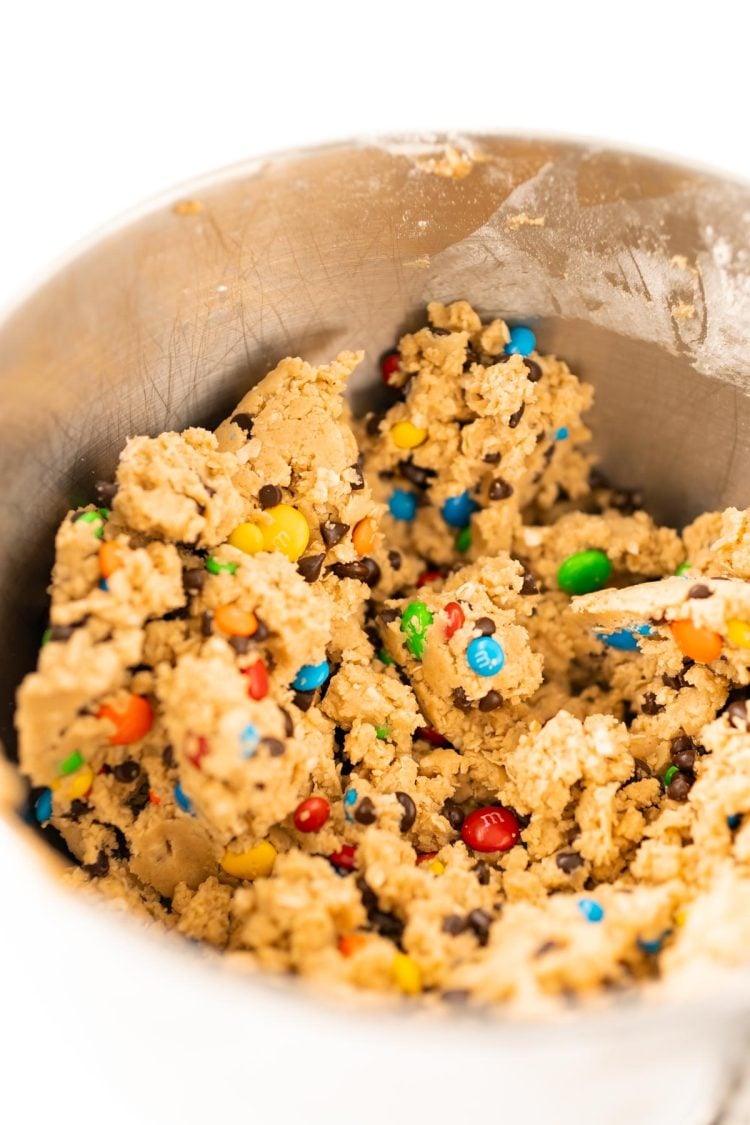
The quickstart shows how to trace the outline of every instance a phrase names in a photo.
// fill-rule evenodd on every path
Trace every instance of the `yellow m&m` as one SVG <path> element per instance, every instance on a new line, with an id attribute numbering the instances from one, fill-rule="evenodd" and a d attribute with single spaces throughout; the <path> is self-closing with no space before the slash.
<path id="1" fill-rule="evenodd" d="M 264 545 L 262 532 L 258 525 L 248 522 L 242 522 L 231 534 L 228 541 L 230 545 L 247 554 L 252 555 L 262 550 Z"/>
<path id="2" fill-rule="evenodd" d="M 250 880 L 269 876 L 272 872 L 277 852 L 273 845 L 268 840 L 263 840 L 244 852 L 238 853 L 227 850 L 221 861 L 221 867 L 229 875 L 238 878 Z"/>
<path id="3" fill-rule="evenodd" d="M 750 648 L 750 623 L 737 619 L 732 619 L 727 622 L 727 635 L 730 642 L 734 645 L 741 648 Z"/>
<path id="4" fill-rule="evenodd" d="M 301 556 L 309 543 L 310 531 L 306 519 L 298 510 L 289 505 L 281 503 L 266 510 L 266 515 L 271 521 L 260 525 L 263 542 L 263 548 L 267 551 L 279 551 L 287 556 L 293 563 Z"/>
<path id="5" fill-rule="evenodd" d="M 394 982 L 401 991 L 408 995 L 416 995 L 422 991 L 422 974 L 419 966 L 413 958 L 406 954 L 397 953 L 393 960 L 391 969 Z"/>
<path id="6" fill-rule="evenodd" d="M 423 443 L 427 437 L 427 431 L 419 427 L 408 421 L 402 421 L 397 423 L 391 428 L 390 433 L 391 439 L 398 448 L 405 449 L 415 448 Z"/>

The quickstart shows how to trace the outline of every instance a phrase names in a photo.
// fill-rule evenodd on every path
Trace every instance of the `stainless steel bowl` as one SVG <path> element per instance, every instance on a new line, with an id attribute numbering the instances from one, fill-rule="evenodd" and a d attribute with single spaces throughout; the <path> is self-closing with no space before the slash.
<path id="1" fill-rule="evenodd" d="M 292 353 L 319 360 L 346 346 L 366 347 L 369 362 L 351 390 L 356 409 L 378 399 L 377 355 L 417 321 L 427 300 L 466 297 L 482 313 L 535 321 L 541 350 L 561 353 L 598 391 L 591 422 L 606 470 L 620 483 L 644 486 L 649 508 L 675 526 L 703 510 L 750 502 L 750 189 L 710 173 L 599 146 L 493 136 L 367 141 L 275 156 L 221 173 L 160 202 L 97 239 L 20 306 L 0 327 L 0 623 L 0 738 L 13 756 L 12 712 L 15 687 L 34 659 L 43 624 L 54 527 L 69 506 L 90 498 L 94 480 L 110 475 L 127 436 L 213 422 L 281 357 Z M 747 977 L 736 974 L 733 986 L 697 1007 L 674 1002 L 574 1017 L 574 1026 L 510 1030 L 502 1024 L 431 1028 L 429 1042 L 450 1049 L 472 1086 L 457 1099 L 443 1081 L 422 1083 L 418 1108 L 465 1109 L 478 1094 L 490 1099 L 497 1079 L 528 1086 L 529 1106 L 554 1105 L 558 1121 L 568 1121 L 560 1096 L 560 1059 L 567 1059 L 568 1086 L 582 1082 L 611 1122 L 623 1120 L 699 1122 L 734 1064 L 734 1047 L 746 1030 Z M 411 1021 L 379 1018 L 367 1041 L 393 1081 L 407 1081 L 421 1032 Z M 665 1040 L 680 1044 L 679 1090 L 650 1090 L 633 1102 L 632 1068 L 646 1080 Z M 594 1059 L 611 1055 L 609 1086 L 600 1087 L 567 1038 L 573 1033 Z M 249 1027 L 265 1005 L 281 1003 L 272 991 L 256 986 L 245 1011 Z M 352 1036 L 336 1014 L 329 1030 L 337 1050 L 352 1051 Z M 221 990 L 207 973 L 196 986 L 214 1014 Z M 158 957 L 148 940 L 138 937 L 132 954 L 143 967 Z M 534 1073 L 542 1057 L 553 1074 L 547 1091 Z M 577 1121 L 586 1120 L 580 1100 L 572 1107 Z M 93 924 L 81 906 L 81 925 Z"/>

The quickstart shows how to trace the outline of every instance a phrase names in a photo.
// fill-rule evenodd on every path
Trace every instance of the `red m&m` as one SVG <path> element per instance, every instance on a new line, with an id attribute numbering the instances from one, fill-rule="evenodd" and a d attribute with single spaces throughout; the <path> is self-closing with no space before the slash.
<path id="1" fill-rule="evenodd" d="M 267 696 L 269 688 L 269 681 L 267 668 L 265 664 L 262 660 L 258 660 L 251 665 L 243 670 L 248 682 L 247 691 L 250 698 L 259 701 Z"/>
<path id="2" fill-rule="evenodd" d="M 385 354 L 381 359 L 380 364 L 382 380 L 388 385 L 391 385 L 392 376 L 400 369 L 400 357 L 398 351 L 394 350 Z"/>
<path id="3" fill-rule="evenodd" d="M 344 844 L 338 852 L 333 853 L 328 856 L 329 861 L 336 867 L 345 870 L 353 870 L 356 866 L 356 846 L 352 845 Z"/>
<path id="4" fill-rule="evenodd" d="M 461 836 L 467 847 L 480 852 L 505 852 L 518 843 L 520 836 L 519 826 L 515 816 L 508 808 L 491 806 L 477 809 L 466 817 L 461 828 Z"/>
<path id="5" fill-rule="evenodd" d="M 330 817 L 330 804 L 323 796 L 312 796 L 300 803 L 294 814 L 294 823 L 299 832 L 318 832 Z"/>
<path id="6" fill-rule="evenodd" d="M 449 639 L 461 628 L 465 621 L 465 616 L 463 610 L 458 602 L 450 602 L 444 607 L 444 611 L 447 621 L 445 628 L 445 638 Z"/>

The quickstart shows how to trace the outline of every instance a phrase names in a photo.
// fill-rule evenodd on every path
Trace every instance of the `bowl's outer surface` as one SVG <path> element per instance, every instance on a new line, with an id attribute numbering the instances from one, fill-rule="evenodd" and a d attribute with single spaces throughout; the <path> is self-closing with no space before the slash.
<path id="1" fill-rule="evenodd" d="M 28 299 L 0 328 L 0 625 L 0 737 L 11 754 L 14 688 L 33 662 L 42 631 L 54 527 L 68 508 L 91 499 L 94 480 L 110 477 L 127 436 L 213 422 L 281 357 L 292 353 L 318 361 L 345 347 L 365 347 L 369 356 L 351 391 L 357 409 L 377 400 L 376 356 L 419 320 L 426 301 L 468 298 L 482 314 L 535 321 L 541 350 L 555 350 L 598 389 L 591 423 L 606 467 L 618 483 L 643 485 L 654 514 L 678 525 L 702 511 L 750 500 L 750 263 L 748 249 L 750 190 L 707 173 L 597 147 L 487 136 L 351 144 L 270 158 L 220 175 L 156 205 L 92 244 Z M 710 1021 L 694 1042 L 703 1053 L 708 1035 L 723 1046 Z"/>

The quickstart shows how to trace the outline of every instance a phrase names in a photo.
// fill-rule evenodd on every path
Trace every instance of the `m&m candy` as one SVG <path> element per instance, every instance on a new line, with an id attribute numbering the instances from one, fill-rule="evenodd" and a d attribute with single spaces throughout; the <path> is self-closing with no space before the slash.
<path id="1" fill-rule="evenodd" d="M 246 676 L 248 683 L 247 690 L 249 697 L 257 701 L 264 699 L 267 695 L 269 690 L 269 680 L 267 667 L 262 660 L 257 660 L 251 665 L 244 669 L 242 673 Z"/>
<path id="2" fill-rule="evenodd" d="M 321 686 L 327 679 L 330 674 L 330 667 L 326 659 L 317 664 L 313 665 L 303 665 L 299 670 L 293 682 L 292 686 L 294 690 L 303 692 L 308 691 L 312 691 Z"/>
<path id="3" fill-rule="evenodd" d="M 422 973 L 416 961 L 409 955 L 400 952 L 395 955 L 391 969 L 394 982 L 397 988 L 406 995 L 415 995 L 420 993 L 422 989 Z"/>
<path id="4" fill-rule="evenodd" d="M 510 329 L 510 339 L 505 348 L 505 354 L 527 356 L 534 351 L 536 344 L 536 340 L 535 335 L 531 329 L 525 326 L 516 326 Z"/>
<path id="5" fill-rule="evenodd" d="M 391 385 L 392 377 L 400 369 L 400 358 L 398 350 L 393 350 L 383 355 L 380 362 L 381 377 L 386 385 Z"/>
<path id="6" fill-rule="evenodd" d="M 568 427 L 562 426 L 555 430 L 554 435 L 554 441 L 563 441 L 569 438 L 570 434 Z"/>
<path id="7" fill-rule="evenodd" d="M 240 732 L 238 738 L 241 756 L 246 759 L 254 756 L 260 741 L 260 736 L 256 727 L 252 723 L 247 723 Z"/>
<path id="8" fill-rule="evenodd" d="M 377 525 L 374 519 L 368 516 L 357 522 L 352 533 L 352 541 L 356 551 L 361 556 L 369 555 L 376 545 L 377 531 Z"/>
<path id="9" fill-rule="evenodd" d="M 402 421 L 395 424 L 390 431 L 390 435 L 391 439 L 397 448 L 406 449 L 415 448 L 424 443 L 427 437 L 427 431 L 415 425 L 409 421 Z"/>
<path id="10" fill-rule="evenodd" d="M 417 509 L 417 496 L 413 492 L 402 489 L 394 489 L 389 499 L 388 504 L 389 512 L 394 519 L 401 521 L 408 522 L 414 519 Z"/>
<path id="11" fill-rule="evenodd" d="M 480 852 L 505 852 L 517 844 L 520 838 L 520 829 L 515 816 L 508 808 L 491 806 L 478 809 L 471 813 L 465 818 L 461 827 L 461 836 L 467 847 Z"/>
<path id="12" fill-rule="evenodd" d="M 400 628 L 405 638 L 405 644 L 410 653 L 417 659 L 422 659 L 426 642 L 426 631 L 433 621 L 433 615 L 422 601 L 412 601 L 405 608 L 401 617 Z"/>
<path id="13" fill-rule="evenodd" d="M 629 628 L 620 629 L 608 634 L 597 633 L 598 638 L 608 647 L 621 651 L 639 651 L 638 638 L 640 637 L 653 635 L 654 631 L 647 623 Z"/>
<path id="14" fill-rule="evenodd" d="M 216 559 L 212 556 L 208 556 L 205 563 L 205 567 L 208 572 L 214 575 L 225 573 L 233 575 L 238 571 L 238 564 L 231 562 L 223 562 Z"/>
<path id="15" fill-rule="evenodd" d="M 107 720 L 116 728 L 109 736 L 108 740 L 111 745 L 125 745 L 138 741 L 148 733 L 153 723 L 153 712 L 149 701 L 144 697 L 131 694 L 118 704 L 103 704 L 96 713 L 98 718 Z"/>
<path id="16" fill-rule="evenodd" d="M 444 503 L 441 510 L 443 518 L 449 526 L 461 529 L 469 524 L 472 515 L 479 507 L 467 490 L 458 495 L 447 499 Z"/>
<path id="17" fill-rule="evenodd" d="M 490 636 L 480 636 L 471 641 L 466 651 L 466 659 L 471 670 L 480 676 L 487 677 L 493 676 L 501 671 L 505 662 L 505 656 L 503 648 L 497 640 Z"/>
<path id="18" fill-rule="evenodd" d="M 263 536 L 260 527 L 256 524 L 248 522 L 243 522 L 235 528 L 229 537 L 228 544 L 251 556 L 262 550 L 264 545 Z"/>
<path id="19" fill-rule="evenodd" d="M 244 610 L 236 604 L 229 604 L 218 607 L 214 612 L 214 625 L 218 630 L 231 636 L 246 637 L 252 636 L 258 630 L 258 621 L 256 615 L 251 611 Z"/>
<path id="20" fill-rule="evenodd" d="M 192 813 L 193 809 L 192 803 L 183 790 L 179 782 L 176 782 L 173 789 L 173 793 L 175 801 L 182 810 L 188 813 Z"/>
<path id="21" fill-rule="evenodd" d="M 730 619 L 727 623 L 727 635 L 730 642 L 737 647 L 744 648 L 750 648 L 750 623 L 744 621 L 739 619 Z"/>
<path id="22" fill-rule="evenodd" d="M 268 877 L 272 872 L 277 853 L 273 845 L 267 840 L 263 840 L 241 853 L 233 852 L 227 848 L 220 863 L 223 870 L 231 876 L 242 879 L 251 880 L 263 877 Z"/>
<path id="23" fill-rule="evenodd" d="M 589 898 L 582 898 L 578 900 L 577 906 L 580 912 L 586 920 L 592 923 L 598 923 L 602 921 L 605 915 L 604 908 L 596 900 Z"/>
<path id="24" fill-rule="evenodd" d="M 450 602 L 445 606 L 443 611 L 446 617 L 445 634 L 446 639 L 450 639 L 465 623 L 465 616 L 462 608 L 458 602 Z"/>
<path id="25" fill-rule="evenodd" d="M 52 805 L 53 797 L 52 790 L 48 788 L 43 791 L 36 800 L 34 807 L 35 816 L 37 821 L 41 824 L 45 823 L 50 820 L 52 813 Z"/>
<path id="26" fill-rule="evenodd" d="M 121 547 L 115 542 L 109 541 L 102 544 L 99 550 L 98 557 L 100 572 L 104 579 L 108 578 L 119 568 L 123 565 L 123 552 Z"/>
<path id="27" fill-rule="evenodd" d="M 293 819 L 295 827 L 301 832 L 317 832 L 322 828 L 329 818 L 331 810 L 328 800 L 321 796 L 311 796 L 299 804 L 294 813 Z"/>
<path id="28" fill-rule="evenodd" d="M 592 549 L 573 554 L 564 560 L 557 572 L 557 582 L 560 589 L 571 595 L 582 595 L 602 588 L 608 580 L 612 572 L 612 563 L 603 551 Z"/>
<path id="29" fill-rule="evenodd" d="M 292 561 L 297 561 L 308 545 L 310 536 L 309 525 L 301 512 L 289 505 L 281 503 L 266 510 L 266 516 L 271 518 L 260 527 L 265 551 L 279 551 Z"/>
<path id="30" fill-rule="evenodd" d="M 723 644 L 721 635 L 710 630 L 696 626 L 688 619 L 673 621 L 670 628 L 675 641 L 683 655 L 699 663 L 710 663 L 720 658 L 722 652 Z"/>
<path id="31" fill-rule="evenodd" d="M 353 870 L 356 866 L 356 846 L 347 844 L 343 844 L 339 851 L 330 854 L 328 858 L 332 865 L 343 870 Z"/>

